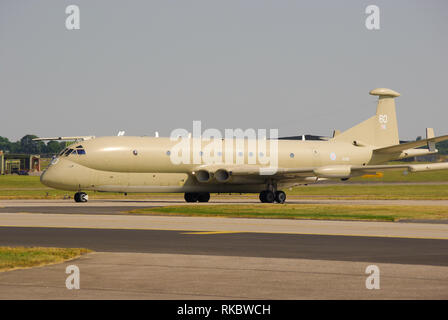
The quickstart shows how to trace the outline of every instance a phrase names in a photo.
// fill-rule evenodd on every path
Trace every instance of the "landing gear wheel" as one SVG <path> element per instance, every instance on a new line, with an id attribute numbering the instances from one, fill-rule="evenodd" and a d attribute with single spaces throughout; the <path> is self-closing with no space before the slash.
<path id="1" fill-rule="evenodd" d="M 285 192 L 281 191 L 277 191 L 275 194 L 275 201 L 278 203 L 284 203 L 286 199 L 286 195 Z"/>
<path id="2" fill-rule="evenodd" d="M 268 190 L 263 190 L 265 191 L 260 192 L 259 198 L 262 203 L 273 203 L 275 200 L 275 195 L 272 191 Z"/>
<path id="3" fill-rule="evenodd" d="M 75 202 L 87 202 L 88 200 L 88 195 L 84 192 L 77 192 L 76 194 L 75 192 L 74 198 Z"/>
<path id="4" fill-rule="evenodd" d="M 197 193 L 185 193 L 184 198 L 186 202 L 197 202 L 199 197 L 199 194 Z"/>
<path id="5" fill-rule="evenodd" d="M 262 203 L 264 203 L 266 202 L 265 195 L 266 197 L 266 191 L 262 191 L 261 193 L 260 191 L 259 198 Z"/>
<path id="6" fill-rule="evenodd" d="M 206 192 L 202 193 L 199 193 L 198 198 L 198 202 L 208 202 L 210 198 L 210 193 Z"/>
<path id="7" fill-rule="evenodd" d="M 267 190 L 265 196 L 265 202 L 268 203 L 273 203 L 275 200 L 275 196 L 274 192 L 273 192 L 269 190 Z"/>

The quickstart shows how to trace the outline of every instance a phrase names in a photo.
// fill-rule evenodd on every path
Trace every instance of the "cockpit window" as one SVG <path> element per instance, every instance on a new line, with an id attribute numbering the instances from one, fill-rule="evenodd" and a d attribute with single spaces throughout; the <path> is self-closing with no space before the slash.
<path id="1" fill-rule="evenodd" d="M 79 155 L 85 155 L 86 153 L 82 145 L 79 145 L 75 148 L 77 149 L 73 152 L 76 153 Z"/>
<path id="2" fill-rule="evenodd" d="M 85 150 L 84 150 L 82 145 L 80 145 L 75 148 L 77 149 L 67 148 L 66 148 L 60 152 L 58 156 L 68 156 L 71 154 L 84 155 L 86 154 Z"/>

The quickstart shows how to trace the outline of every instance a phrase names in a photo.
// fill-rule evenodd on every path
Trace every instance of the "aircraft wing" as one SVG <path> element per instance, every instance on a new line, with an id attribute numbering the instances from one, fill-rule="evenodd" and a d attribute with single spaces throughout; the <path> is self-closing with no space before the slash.
<path id="1" fill-rule="evenodd" d="M 39 138 L 35 138 L 31 140 L 36 141 L 51 141 L 55 140 L 66 141 L 81 141 L 93 139 L 96 137 L 94 136 L 72 136 L 70 137 L 57 137 Z"/>
<path id="2" fill-rule="evenodd" d="M 214 166 L 202 166 L 196 171 L 191 173 L 196 176 L 200 171 L 207 172 L 207 178 L 204 182 L 212 181 L 210 178 L 213 174 L 218 181 L 220 177 L 226 176 L 221 182 L 233 183 L 231 177 L 239 176 L 244 177 L 256 178 L 260 179 L 273 178 L 277 180 L 286 180 L 310 177 L 314 177 L 334 179 L 339 178 L 348 178 L 356 176 L 360 176 L 369 173 L 381 171 L 389 171 L 406 170 L 409 172 L 417 172 L 441 170 L 448 170 L 448 162 L 442 163 L 416 164 L 380 165 L 367 165 L 363 166 L 343 165 L 335 165 L 315 167 L 293 168 L 265 168 L 255 165 L 251 165 L 231 166 L 218 168 Z"/>
<path id="3" fill-rule="evenodd" d="M 331 178 L 358 176 L 367 173 L 382 171 L 391 171 L 406 170 L 410 172 L 437 171 L 435 170 L 448 170 L 448 162 L 441 163 L 419 164 L 380 165 L 368 165 L 362 166 L 342 165 L 324 166 L 312 168 L 279 168 L 274 176 L 294 175 L 301 176 L 313 176 Z"/>
<path id="4" fill-rule="evenodd" d="M 389 165 L 384 165 L 352 166 L 352 171 L 357 171 L 369 173 L 369 172 L 384 171 L 390 171 L 406 169 L 410 172 L 434 171 L 437 170 L 448 170 L 448 162 L 444 162 L 442 163 L 418 164 L 411 164 Z"/>
<path id="5" fill-rule="evenodd" d="M 448 140 L 448 135 L 443 135 L 445 136 L 434 137 L 426 139 L 419 140 L 396 145 L 385 147 L 372 150 L 376 153 L 398 153 L 406 150 L 415 148 L 425 146 L 431 143 L 435 143 L 443 141 Z"/>

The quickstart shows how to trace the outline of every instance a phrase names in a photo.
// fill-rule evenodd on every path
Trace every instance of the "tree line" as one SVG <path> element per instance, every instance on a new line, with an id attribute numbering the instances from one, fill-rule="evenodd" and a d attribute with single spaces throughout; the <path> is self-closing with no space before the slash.
<path id="1" fill-rule="evenodd" d="M 19 140 L 15 142 L 11 142 L 8 138 L 0 136 L 0 150 L 4 152 L 14 153 L 31 154 L 57 154 L 66 147 L 66 142 L 50 141 L 46 143 L 42 141 L 33 141 L 34 138 L 39 138 L 35 135 L 28 134 L 23 137 Z M 448 141 L 444 141 L 436 144 L 436 148 L 439 150 L 439 154 L 448 155 Z M 420 140 L 422 138 L 418 136 L 416 140 Z"/>
<path id="2" fill-rule="evenodd" d="M 442 142 L 436 143 L 436 149 L 440 150 L 439 151 L 439 154 L 442 154 L 447 155 L 448 153 L 448 141 L 444 141 Z"/>
<path id="3" fill-rule="evenodd" d="M 29 134 L 24 136 L 19 140 L 15 142 L 11 142 L 8 138 L 0 136 L 0 150 L 6 153 L 34 154 L 56 154 L 65 148 L 66 144 L 65 142 L 51 141 L 47 143 L 40 141 L 34 141 L 31 139 L 38 138 L 36 135 Z"/>

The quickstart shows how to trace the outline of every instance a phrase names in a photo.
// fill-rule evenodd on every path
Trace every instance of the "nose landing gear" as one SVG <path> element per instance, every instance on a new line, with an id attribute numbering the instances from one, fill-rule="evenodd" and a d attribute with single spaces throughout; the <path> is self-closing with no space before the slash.
<path id="1" fill-rule="evenodd" d="M 75 192 L 74 198 L 75 202 L 87 202 L 88 200 L 88 195 L 84 192 L 77 192 L 76 194 Z"/>

